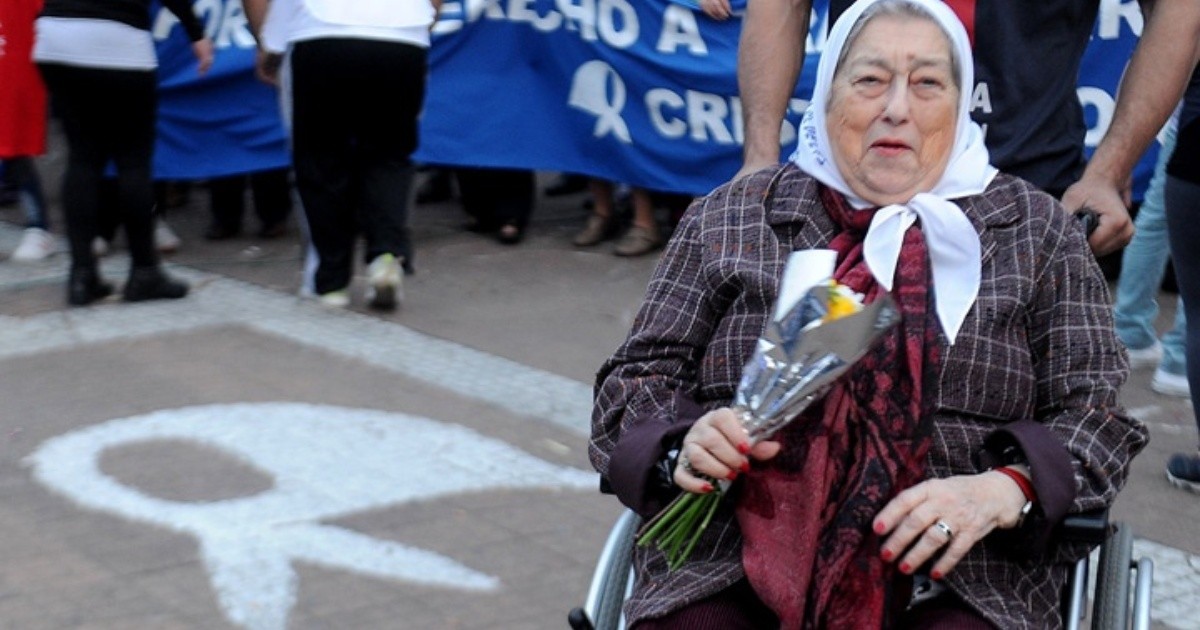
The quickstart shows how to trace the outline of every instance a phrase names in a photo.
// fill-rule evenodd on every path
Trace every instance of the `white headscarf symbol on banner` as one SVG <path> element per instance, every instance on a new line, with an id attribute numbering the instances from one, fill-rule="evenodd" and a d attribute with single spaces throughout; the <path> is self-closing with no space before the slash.
<path id="1" fill-rule="evenodd" d="M 960 93 L 955 140 L 946 171 L 930 191 L 916 195 L 906 203 L 886 206 L 876 212 L 864 242 L 864 255 L 869 268 L 882 287 L 891 290 L 904 233 L 919 219 L 930 255 L 937 315 L 949 342 L 953 344 L 962 323 L 978 295 L 981 275 L 981 249 L 977 233 L 960 208 L 949 200 L 982 193 L 998 172 L 990 163 L 981 128 L 969 118 L 971 90 L 974 84 L 972 54 L 967 34 L 955 14 L 939 0 L 905 0 L 924 9 L 941 27 L 948 36 L 958 60 Z M 820 60 L 811 104 L 801 122 L 798 146 L 791 158 L 800 168 L 821 182 L 844 195 L 855 208 L 866 208 L 872 205 L 854 194 L 839 172 L 832 158 L 830 141 L 826 128 L 826 111 L 837 62 L 853 25 L 868 7 L 884 0 L 861 0 L 850 7 L 833 26 Z"/>

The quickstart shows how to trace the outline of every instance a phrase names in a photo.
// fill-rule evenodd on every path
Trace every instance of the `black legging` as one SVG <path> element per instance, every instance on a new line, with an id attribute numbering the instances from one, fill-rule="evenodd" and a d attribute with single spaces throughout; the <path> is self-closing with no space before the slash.
<path id="1" fill-rule="evenodd" d="M 1200 190 L 1200 185 L 1168 175 L 1164 192 L 1168 239 L 1179 292 L 1182 299 L 1187 320 L 1185 350 L 1187 375 L 1194 410 L 1197 410 L 1196 421 L 1200 431 L 1200 246 Z"/>
<path id="2" fill-rule="evenodd" d="M 68 144 L 68 162 L 64 178 L 62 198 L 73 268 L 94 268 L 96 263 L 91 244 L 98 232 L 97 221 L 101 183 L 109 163 L 115 164 L 121 221 L 125 228 L 132 263 L 136 267 L 152 267 L 159 263 L 153 243 L 153 197 L 151 163 L 155 134 L 157 76 L 154 71 L 104 69 L 42 63 L 39 68 L 51 97 L 52 110 L 62 123 Z"/>

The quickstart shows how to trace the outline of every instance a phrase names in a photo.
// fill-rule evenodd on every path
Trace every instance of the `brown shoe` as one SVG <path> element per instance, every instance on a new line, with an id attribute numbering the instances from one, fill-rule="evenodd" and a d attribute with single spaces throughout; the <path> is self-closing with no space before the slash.
<path id="1" fill-rule="evenodd" d="M 600 216 L 596 214 L 591 214 L 588 218 L 585 227 L 574 238 L 572 243 L 576 246 L 592 246 L 615 236 L 616 222 L 612 216 Z"/>
<path id="2" fill-rule="evenodd" d="M 630 257 L 647 254 L 659 248 L 662 244 L 661 239 L 656 230 L 634 225 L 618 240 L 614 248 L 614 255 Z"/>

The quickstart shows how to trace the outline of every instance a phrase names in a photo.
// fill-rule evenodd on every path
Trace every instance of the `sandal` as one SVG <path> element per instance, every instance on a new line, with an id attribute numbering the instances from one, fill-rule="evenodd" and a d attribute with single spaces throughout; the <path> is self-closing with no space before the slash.
<path id="1" fill-rule="evenodd" d="M 593 213 L 588 218 L 585 227 L 573 238 L 573 244 L 577 246 L 591 246 L 613 237 L 617 227 L 617 222 L 613 216 L 601 216 Z"/>
<path id="2" fill-rule="evenodd" d="M 659 248 L 662 243 L 661 238 L 656 230 L 634 225 L 619 239 L 613 250 L 615 255 L 627 257 L 640 256 L 651 252 Z"/>

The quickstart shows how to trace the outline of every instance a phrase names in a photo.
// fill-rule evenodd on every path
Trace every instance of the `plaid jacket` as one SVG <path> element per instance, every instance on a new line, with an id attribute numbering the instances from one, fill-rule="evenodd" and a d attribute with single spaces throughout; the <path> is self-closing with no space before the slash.
<path id="1" fill-rule="evenodd" d="M 1128 371 L 1123 348 L 1114 335 L 1107 285 L 1079 229 L 1054 200 L 1022 180 L 1001 174 L 984 193 L 958 202 L 979 233 L 982 247 L 982 287 L 953 347 L 943 339 L 942 366 L 927 474 L 938 477 L 979 473 L 988 468 L 979 458 L 985 439 L 1020 420 L 1037 422 L 1071 454 L 1075 489 L 1071 513 L 1108 507 L 1124 482 L 1130 460 L 1147 442 L 1146 429 L 1118 406 L 1117 397 Z M 654 273 L 629 336 L 598 372 L 590 458 L 605 480 L 622 435 L 676 432 L 688 398 L 709 409 L 730 404 L 743 366 L 765 326 L 787 255 L 794 250 L 823 247 L 836 232 L 818 199 L 816 181 L 792 165 L 781 165 L 723 186 L 695 204 L 686 213 Z M 944 581 L 955 593 L 1000 628 L 1060 628 L 1059 598 L 1071 563 L 1088 550 L 1077 545 L 1052 545 L 1036 559 L 1022 554 L 1002 535 L 992 535 L 977 544 Z M 670 573 L 660 552 L 640 548 L 634 553 L 639 585 L 625 608 L 629 622 L 657 617 L 718 592 L 742 578 L 741 541 L 730 501 L 726 501 L 686 566 Z"/>

